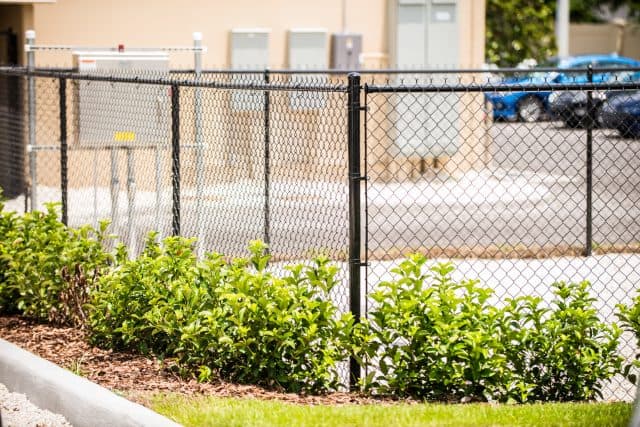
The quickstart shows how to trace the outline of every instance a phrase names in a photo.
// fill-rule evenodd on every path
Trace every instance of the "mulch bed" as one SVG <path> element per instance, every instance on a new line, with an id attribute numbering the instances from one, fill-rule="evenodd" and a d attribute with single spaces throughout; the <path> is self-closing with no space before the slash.
<path id="1" fill-rule="evenodd" d="M 202 394 L 223 397 L 239 397 L 282 401 L 301 404 L 348 404 L 381 403 L 381 401 L 352 393 L 336 393 L 320 396 L 305 396 L 268 390 L 258 387 L 233 384 L 223 382 L 199 383 L 195 379 L 187 380 L 179 377 L 168 368 L 157 360 L 131 353 L 110 351 L 91 347 L 86 341 L 83 332 L 74 328 L 53 326 L 39 323 L 17 316 L 0 316 L 0 337 L 64 368 L 80 374 L 89 380 L 118 393 L 123 394 L 129 399 L 142 404 L 148 403 L 148 398 L 154 393 L 173 392 L 187 395 Z"/>

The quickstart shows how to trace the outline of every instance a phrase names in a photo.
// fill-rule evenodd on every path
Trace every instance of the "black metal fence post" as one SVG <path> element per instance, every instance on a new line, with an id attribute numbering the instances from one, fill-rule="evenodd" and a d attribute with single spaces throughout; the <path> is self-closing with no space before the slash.
<path id="1" fill-rule="evenodd" d="M 361 269 L 362 265 L 361 256 L 361 212 L 360 187 L 362 178 L 361 173 L 360 160 L 360 114 L 361 110 L 360 97 L 361 93 L 360 78 L 359 73 L 350 73 L 348 77 L 348 153 L 349 197 L 349 275 L 350 297 L 350 310 L 354 317 L 356 324 L 361 317 Z M 351 357 L 350 364 L 350 387 L 355 389 L 360 378 L 361 368 L 356 359 Z"/>
<path id="2" fill-rule="evenodd" d="M 59 78 L 59 115 L 60 137 L 60 162 L 61 184 L 61 190 L 62 216 L 61 220 L 63 224 L 68 225 L 68 152 L 67 129 L 67 107 L 66 84 L 66 78 Z"/>
<path id="3" fill-rule="evenodd" d="M 586 116 L 587 120 L 586 173 L 586 231 L 585 256 L 590 256 L 592 253 L 592 211 L 593 171 L 592 157 L 593 151 L 593 130 L 595 118 L 593 103 L 593 99 L 592 90 L 587 90 L 587 112 Z M 588 80 L 589 84 L 593 83 L 593 66 L 590 64 L 587 71 Z"/>
<path id="4" fill-rule="evenodd" d="M 268 246 L 270 243 L 270 91 L 265 89 L 264 94 L 264 176 L 264 241 Z M 270 81 L 270 73 L 267 68 L 264 72 L 264 81 L 267 85 Z"/>
<path id="5" fill-rule="evenodd" d="M 176 83 L 171 86 L 171 117 L 172 121 L 171 125 L 172 141 L 172 229 L 172 236 L 180 236 L 180 146 L 180 115 L 179 92 L 179 87 Z"/>

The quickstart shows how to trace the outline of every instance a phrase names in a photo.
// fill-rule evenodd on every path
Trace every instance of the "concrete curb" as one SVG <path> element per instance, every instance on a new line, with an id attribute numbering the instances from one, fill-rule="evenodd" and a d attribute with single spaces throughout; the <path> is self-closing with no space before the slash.
<path id="1" fill-rule="evenodd" d="M 75 427 L 110 427 L 114 426 L 131 427 L 178 427 L 178 424 L 140 405 L 127 400 L 98 385 L 78 376 L 8 342 L 0 338 L 0 381 L 11 391 L 25 394 L 30 401 L 41 408 L 63 415 Z"/>

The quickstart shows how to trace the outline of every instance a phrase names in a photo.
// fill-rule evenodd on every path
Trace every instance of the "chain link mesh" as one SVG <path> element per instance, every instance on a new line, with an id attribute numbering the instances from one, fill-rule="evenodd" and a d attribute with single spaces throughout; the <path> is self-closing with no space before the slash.
<path id="1" fill-rule="evenodd" d="M 561 86 L 536 78 L 515 80 L 510 74 L 489 79 L 486 74 L 446 74 L 369 76 L 365 91 L 368 110 L 366 135 L 367 213 L 367 260 L 369 264 L 367 291 L 371 292 L 378 282 L 391 279 L 389 271 L 404 256 L 418 251 L 429 256 L 432 262 L 451 261 L 455 267 L 454 279 L 477 279 L 494 290 L 495 304 L 519 295 L 537 295 L 550 302 L 552 282 L 590 280 L 601 320 L 617 323 L 615 304 L 631 302 L 640 278 L 640 229 L 638 203 L 640 196 L 640 133 L 630 131 L 640 119 L 628 117 L 612 130 L 602 120 L 602 112 L 617 96 L 629 98 L 640 88 L 636 80 L 612 80 L 594 83 L 597 87 L 586 86 L 590 83 L 575 76 Z M 633 400 L 636 388 L 620 375 L 607 386 L 603 399 Z M 622 337 L 620 351 L 629 361 L 635 356 L 635 337 L 626 332 Z M 564 110 L 548 98 L 553 91 L 572 100 Z M 591 214 L 588 214 L 588 178 L 591 174 Z M 591 172 L 587 168 L 587 146 L 592 149 Z M 504 112 L 512 109 L 512 118 Z M 624 90 L 612 90 L 625 85 Z"/>
<path id="2" fill-rule="evenodd" d="M 309 262 L 314 256 L 325 255 L 339 264 L 340 285 L 331 292 L 342 313 L 349 310 L 346 255 L 348 251 L 347 120 L 345 79 L 330 79 L 325 76 L 258 73 L 165 73 L 142 71 L 122 73 L 80 75 L 47 70 L 30 77 L 34 83 L 35 119 L 34 137 L 29 137 L 29 76 L 15 71 L 0 76 L 2 105 L 0 123 L 3 148 L 0 177 L 7 208 L 19 211 L 43 208 L 46 202 L 62 202 L 60 111 L 60 79 L 66 79 L 67 147 L 68 160 L 67 189 L 68 225 L 77 226 L 109 219 L 111 232 L 129 247 L 131 255 L 139 253 L 149 232 L 158 231 L 161 238 L 175 233 L 178 220 L 180 236 L 195 237 L 198 255 L 215 251 L 231 258 L 248 255 L 248 241 L 258 239 L 268 242 L 274 271 L 294 262 Z M 9 90 L 19 92 L 10 99 L 4 96 Z M 346 383 L 347 366 L 339 368 Z"/>
<path id="3" fill-rule="evenodd" d="M 510 76 L 475 73 L 384 73 L 363 74 L 362 166 L 366 181 L 362 207 L 366 285 L 363 293 L 365 308 L 370 308 L 366 296 L 407 253 L 422 252 L 435 261 L 451 260 L 456 267 L 456 278 L 476 278 L 495 290 L 496 305 L 508 297 L 531 293 L 549 299 L 552 282 L 590 280 L 603 321 L 615 322 L 615 304 L 630 302 L 640 278 L 640 191 L 640 125 L 636 114 L 619 106 L 637 99 L 636 79 L 602 79 L 592 84 L 576 78 L 562 86 L 536 81 L 511 83 Z M 27 73 L 0 71 L 0 182 L 9 210 L 41 209 L 45 202 L 62 200 L 61 188 L 60 79 L 65 78 L 68 155 L 68 223 L 73 226 L 110 219 L 112 231 L 137 254 L 148 231 L 157 230 L 161 237 L 173 234 L 178 214 L 181 236 L 196 237 L 197 253 L 216 251 L 231 257 L 245 255 L 248 240 L 261 239 L 269 243 L 274 269 L 324 253 L 340 266 L 340 284 L 332 295 L 342 311 L 349 310 L 349 201 L 347 77 L 339 74 L 279 72 L 185 72 L 79 76 L 70 72 Z M 631 400 L 636 389 L 620 376 L 607 387 L 604 399 Z M 629 361 L 635 355 L 635 337 L 625 333 L 620 351 Z M 35 105 L 29 103 L 29 77 L 34 83 Z M 586 154 L 591 145 L 591 192 Z M 29 108 L 35 112 L 35 127 L 30 135 Z M 348 367 L 341 366 L 345 384 Z M 563 98 L 570 108 L 561 109 Z"/>

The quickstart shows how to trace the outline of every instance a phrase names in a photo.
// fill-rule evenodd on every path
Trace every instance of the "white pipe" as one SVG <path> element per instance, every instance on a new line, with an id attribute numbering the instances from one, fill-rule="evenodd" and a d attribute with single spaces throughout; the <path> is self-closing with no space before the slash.
<path id="1" fill-rule="evenodd" d="M 35 80 L 33 76 L 28 76 L 28 144 L 27 148 L 29 160 L 30 180 L 31 187 L 30 208 L 31 211 L 38 209 L 37 190 L 37 166 L 36 139 L 36 107 Z M 35 68 L 35 52 L 31 49 L 26 49 L 27 59 L 27 70 L 32 72 Z M 26 43 L 26 47 L 34 46 L 36 34 L 34 30 L 29 30 L 25 32 Z"/>
<path id="2" fill-rule="evenodd" d="M 569 56 L 569 29 L 570 15 L 569 0 L 557 0 L 556 13 L 555 33 L 558 50 L 558 56 L 563 57 Z"/>
<path id="3" fill-rule="evenodd" d="M 204 184 L 203 180 L 204 176 L 204 152 L 202 132 L 202 99 L 201 88 L 197 87 L 194 90 L 194 119 L 196 155 L 196 216 L 195 220 L 196 226 L 196 234 L 197 242 L 196 251 L 199 256 L 202 256 L 204 252 L 203 229 L 203 217 L 202 213 L 203 205 L 203 190 Z M 193 32 L 194 54 L 194 68 L 196 81 L 200 79 L 202 70 L 202 33 L 198 32 Z"/>

